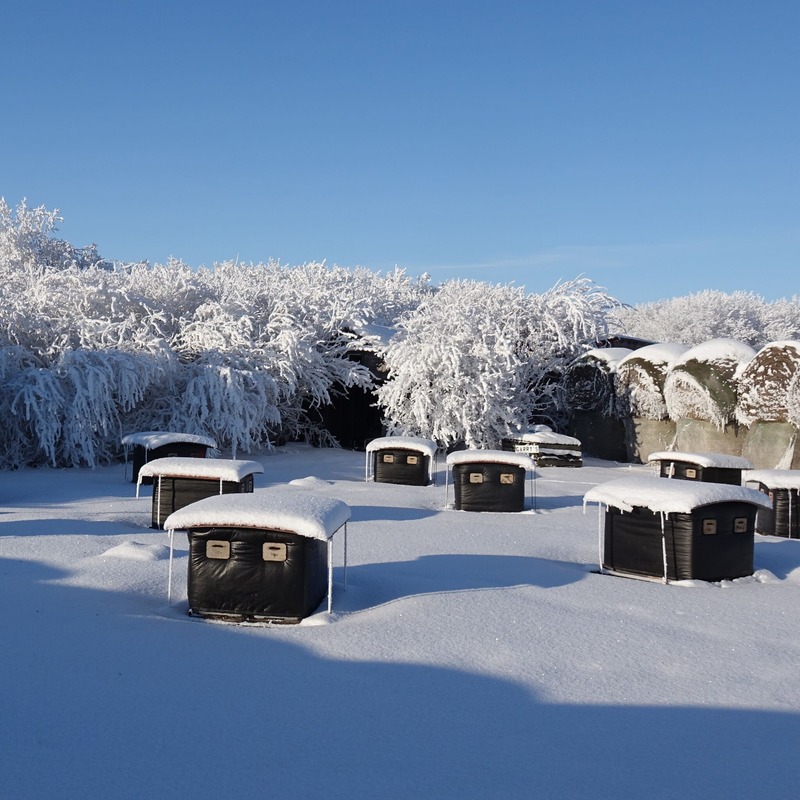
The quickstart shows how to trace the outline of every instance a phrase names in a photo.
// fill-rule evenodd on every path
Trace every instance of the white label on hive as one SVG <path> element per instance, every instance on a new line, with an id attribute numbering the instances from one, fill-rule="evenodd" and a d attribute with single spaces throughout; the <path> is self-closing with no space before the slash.
<path id="1" fill-rule="evenodd" d="M 514 484 L 514 477 L 515 477 L 513 473 L 500 473 L 500 483 L 505 485 L 509 485 Z"/>
<path id="2" fill-rule="evenodd" d="M 213 559 L 226 560 L 230 558 L 230 541 L 214 540 L 208 540 L 206 543 L 206 558 Z"/>
<path id="3" fill-rule="evenodd" d="M 394 455 L 392 454 L 384 454 L 383 457 L 383 462 L 386 463 L 394 463 Z"/>
<path id="4" fill-rule="evenodd" d="M 703 526 L 702 530 L 703 534 L 717 534 L 717 521 L 714 519 L 703 519 Z"/>
<path id="5" fill-rule="evenodd" d="M 407 458 L 407 463 L 410 465 L 416 465 L 420 462 L 418 456 L 414 455 L 409 455 Z"/>
<path id="6" fill-rule="evenodd" d="M 264 561 L 281 562 L 286 561 L 287 555 L 286 543 L 263 543 L 262 556 Z"/>
<path id="7" fill-rule="evenodd" d="M 473 484 L 479 484 L 483 482 L 483 473 L 469 473 L 469 482 Z"/>

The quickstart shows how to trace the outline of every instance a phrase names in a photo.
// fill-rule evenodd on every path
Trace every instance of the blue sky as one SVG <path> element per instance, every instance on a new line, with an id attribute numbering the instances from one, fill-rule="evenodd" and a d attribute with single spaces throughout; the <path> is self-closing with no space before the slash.
<path id="1" fill-rule="evenodd" d="M 14 206 L 21 200 L 61 211 L 60 235 L 78 246 L 94 242 L 106 259 L 163 261 L 172 255 L 194 266 L 230 259 L 298 264 L 311 261 L 431 274 L 434 281 L 468 278 L 523 285 L 535 293 L 583 273 L 625 302 L 640 303 L 707 289 L 755 291 L 769 299 L 800 294 L 800 96 L 800 5 L 795 0 L 723 1 L 565 0 L 422 2 L 140 0 L 136 2 L 26 0 L 5 6 L 0 31 L 3 121 L 0 125 L 0 195 Z"/>

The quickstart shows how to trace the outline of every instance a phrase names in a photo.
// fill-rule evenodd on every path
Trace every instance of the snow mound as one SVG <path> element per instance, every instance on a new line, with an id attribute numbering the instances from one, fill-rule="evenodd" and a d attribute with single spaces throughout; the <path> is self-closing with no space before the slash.
<path id="1" fill-rule="evenodd" d="M 104 552 L 101 557 L 111 557 L 139 561 L 153 561 L 166 559 L 169 555 L 169 549 L 167 545 L 157 544 L 147 544 L 131 541 L 126 541 Z"/>
<path id="2" fill-rule="evenodd" d="M 313 476 L 306 476 L 308 477 L 290 480 L 288 485 L 309 490 L 322 489 L 332 485 L 333 481 L 329 481 Z"/>

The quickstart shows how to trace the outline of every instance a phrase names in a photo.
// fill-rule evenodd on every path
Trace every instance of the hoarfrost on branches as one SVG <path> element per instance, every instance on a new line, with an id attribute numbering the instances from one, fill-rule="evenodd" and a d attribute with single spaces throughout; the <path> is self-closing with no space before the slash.
<path id="1" fill-rule="evenodd" d="M 565 414 L 566 403 L 560 378 L 566 365 L 589 343 L 605 335 L 605 318 L 617 302 L 589 281 L 582 278 L 559 284 L 542 295 L 527 295 L 522 288 L 469 281 L 449 281 L 399 322 L 399 333 L 390 343 L 384 355 L 390 378 L 376 393 L 392 433 L 423 436 L 447 444 L 463 440 L 469 448 L 495 448 L 502 439 L 527 427 L 530 421 L 544 419 L 556 422 L 554 417 Z"/>
<path id="2" fill-rule="evenodd" d="M 743 341 L 756 349 L 772 341 L 800 338 L 800 298 L 796 296 L 770 303 L 752 292 L 738 291 L 729 294 L 720 291 L 706 290 L 685 296 L 621 309 L 618 314 L 623 329 L 630 335 L 656 342 L 679 342 L 692 346 L 714 339 L 727 338 Z"/>
<path id="3" fill-rule="evenodd" d="M 0 467 L 11 468 L 29 464 L 94 465 L 116 457 L 122 434 L 138 430 L 177 430 L 213 436 L 234 452 L 269 445 L 276 438 L 331 440 L 308 413 L 354 386 L 372 389 L 375 377 L 351 354 L 382 348 L 375 336 L 358 332 L 376 326 L 389 326 L 431 293 L 427 276 L 411 278 L 398 268 L 386 274 L 312 264 L 291 268 L 274 262 L 252 265 L 228 262 L 195 271 L 174 258 L 164 265 L 112 264 L 100 258 L 93 247 L 78 249 L 54 237 L 58 212 L 27 208 L 23 203 L 14 210 L 0 200 L 0 299 L 4 312 L 0 338 L 0 405 L 5 423 L 0 436 Z"/>

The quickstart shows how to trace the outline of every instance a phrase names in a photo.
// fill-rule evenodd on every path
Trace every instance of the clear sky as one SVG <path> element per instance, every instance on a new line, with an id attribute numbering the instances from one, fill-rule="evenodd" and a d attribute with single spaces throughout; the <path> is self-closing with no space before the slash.
<path id="1" fill-rule="evenodd" d="M 106 259 L 163 262 L 172 255 L 194 266 L 232 259 L 300 264 L 309 261 L 431 274 L 435 283 L 453 277 L 517 283 L 536 293 L 583 273 L 625 302 L 640 303 L 708 289 L 755 291 L 769 299 L 800 294 L 800 8 L 798 0 L 385 0 L 74 0 L 5 2 L 0 20 L 0 194 L 13 206 L 21 200 L 61 211 L 60 236 L 79 246 L 94 242 Z"/>

